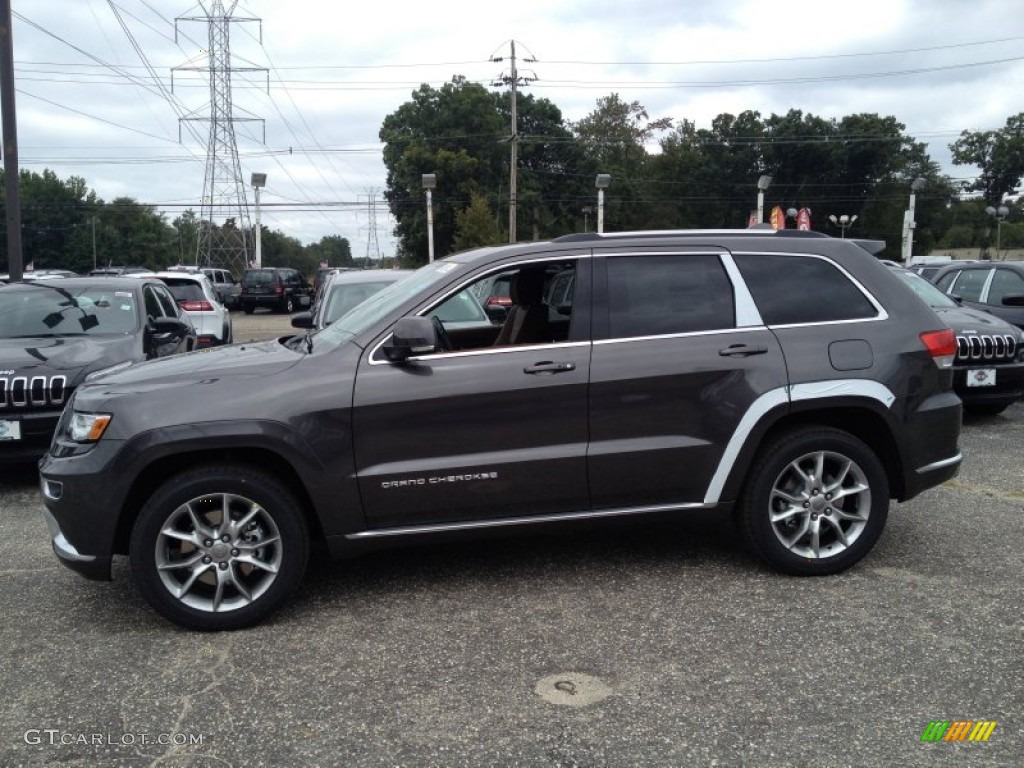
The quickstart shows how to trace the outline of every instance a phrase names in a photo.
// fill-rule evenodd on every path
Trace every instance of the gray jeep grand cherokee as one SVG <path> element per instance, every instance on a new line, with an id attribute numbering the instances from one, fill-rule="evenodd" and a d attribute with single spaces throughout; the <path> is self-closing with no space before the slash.
<path id="1" fill-rule="evenodd" d="M 137 365 L 83 384 L 67 405 L 47 456 L 40 463 L 41 487 L 55 552 L 62 562 L 90 578 L 110 579 L 112 556 L 127 554 L 141 593 L 168 619 L 195 629 L 230 629 L 258 623 L 285 600 L 303 577 L 311 542 L 321 541 L 336 558 L 399 542 L 687 512 L 708 507 L 734 513 L 743 542 L 770 567 L 796 575 L 832 574 L 863 559 L 883 531 L 891 498 L 904 501 L 956 474 L 962 403 L 951 389 L 955 333 L 862 244 L 810 232 L 743 230 L 572 235 L 548 242 L 482 248 L 439 260 L 377 294 L 321 332 Z M 477 282 L 510 273 L 512 304 L 502 324 L 452 322 Z M 548 288 L 556 279 L 563 288 L 555 304 Z"/>

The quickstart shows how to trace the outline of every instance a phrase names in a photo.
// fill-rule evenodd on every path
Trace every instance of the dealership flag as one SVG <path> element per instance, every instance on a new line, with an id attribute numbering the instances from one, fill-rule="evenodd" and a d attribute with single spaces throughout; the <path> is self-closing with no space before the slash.
<path id="1" fill-rule="evenodd" d="M 771 210 L 770 220 L 772 227 L 777 230 L 781 229 L 785 229 L 785 215 L 781 207 L 777 205 Z"/>
<path id="2" fill-rule="evenodd" d="M 797 220 L 797 230 L 811 230 L 811 210 L 807 208 L 801 208 L 798 213 Z"/>

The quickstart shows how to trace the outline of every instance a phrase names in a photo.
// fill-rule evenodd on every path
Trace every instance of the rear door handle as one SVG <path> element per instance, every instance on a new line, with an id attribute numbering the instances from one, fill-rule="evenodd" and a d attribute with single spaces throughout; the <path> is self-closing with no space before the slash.
<path id="1" fill-rule="evenodd" d="M 760 345 L 735 344 L 718 351 L 720 356 L 726 356 L 743 357 L 767 353 L 767 346 Z"/>
<path id="2" fill-rule="evenodd" d="M 571 362 L 555 362 L 545 361 L 523 368 L 524 373 L 529 374 L 552 374 L 573 371 L 575 368 L 575 364 Z"/>

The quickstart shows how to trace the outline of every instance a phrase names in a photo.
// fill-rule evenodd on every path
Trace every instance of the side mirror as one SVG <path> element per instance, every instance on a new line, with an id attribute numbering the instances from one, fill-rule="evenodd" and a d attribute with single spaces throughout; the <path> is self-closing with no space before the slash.
<path id="1" fill-rule="evenodd" d="M 153 320 L 150 325 L 150 330 L 152 335 L 182 336 L 187 332 L 189 328 L 187 324 L 179 319 L 167 317 L 161 317 Z"/>
<path id="2" fill-rule="evenodd" d="M 1003 297 L 1001 302 L 1003 306 L 1024 307 L 1024 294 L 1008 294 Z"/>
<path id="3" fill-rule="evenodd" d="M 291 325 L 296 328 L 311 329 L 314 327 L 312 312 L 308 311 L 304 311 L 293 314 L 291 317 Z"/>
<path id="4" fill-rule="evenodd" d="M 437 332 L 430 317 L 409 316 L 400 319 L 395 325 L 391 338 L 383 345 L 382 350 L 386 358 L 392 362 L 402 362 L 415 355 L 428 354 L 437 350 L 438 346 Z"/>

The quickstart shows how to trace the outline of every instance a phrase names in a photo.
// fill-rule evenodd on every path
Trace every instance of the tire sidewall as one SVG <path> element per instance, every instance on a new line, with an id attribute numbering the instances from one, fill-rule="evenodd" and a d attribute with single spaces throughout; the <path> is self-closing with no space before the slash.
<path id="1" fill-rule="evenodd" d="M 130 539 L 129 552 L 132 575 L 139 590 L 150 604 L 164 617 L 189 629 L 208 630 L 229 630 L 250 626 L 263 620 L 279 607 L 301 582 L 308 558 L 309 546 L 308 527 L 295 499 L 280 483 L 268 476 L 245 468 L 224 466 L 190 471 L 170 479 L 145 502 L 134 524 Z M 283 556 L 279 572 L 268 590 L 247 607 L 215 614 L 187 606 L 168 592 L 156 569 L 156 542 L 160 530 L 171 514 L 182 504 L 199 496 L 218 493 L 238 494 L 259 503 L 273 519 L 279 531 Z"/>
<path id="2" fill-rule="evenodd" d="M 818 428 L 800 430 L 776 440 L 759 453 L 738 510 L 741 529 L 747 544 L 761 559 L 777 570 L 794 575 L 824 575 L 838 573 L 856 564 L 870 551 L 882 533 L 887 519 L 889 496 L 887 476 L 879 458 L 865 443 L 848 433 L 834 429 Z M 837 555 L 814 560 L 799 556 L 788 550 L 777 537 L 770 520 L 769 499 L 775 483 L 786 467 L 796 458 L 818 450 L 840 454 L 854 461 L 864 473 L 870 488 L 871 504 L 867 525 L 853 544 Z"/>

